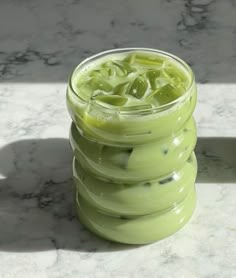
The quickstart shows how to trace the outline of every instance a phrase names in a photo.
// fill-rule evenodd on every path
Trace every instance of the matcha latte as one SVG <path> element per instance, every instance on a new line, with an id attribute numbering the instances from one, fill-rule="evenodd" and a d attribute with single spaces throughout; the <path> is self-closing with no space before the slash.
<path id="1" fill-rule="evenodd" d="M 195 193 L 194 184 L 197 172 L 197 162 L 193 151 L 196 143 L 196 126 L 192 116 L 196 103 L 196 88 L 192 71 L 187 64 L 173 55 L 158 50 L 137 48 L 119 49 L 103 52 L 83 61 L 75 70 L 70 79 L 67 91 L 67 106 L 73 121 L 70 132 L 70 140 L 74 153 L 73 172 L 76 191 L 76 205 L 79 218 L 86 227 L 95 233 L 109 240 L 131 244 L 145 244 L 161 239 L 173 233 L 183 226 L 192 215 L 195 205 Z"/>

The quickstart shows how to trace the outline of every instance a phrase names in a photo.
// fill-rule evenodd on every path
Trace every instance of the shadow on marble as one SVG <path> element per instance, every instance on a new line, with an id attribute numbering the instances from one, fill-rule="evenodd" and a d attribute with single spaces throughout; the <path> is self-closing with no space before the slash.
<path id="1" fill-rule="evenodd" d="M 94 235 L 84 228 L 79 222 L 75 214 L 73 185 L 72 180 L 72 154 L 68 139 L 53 138 L 51 139 L 37 139 L 17 141 L 3 147 L 0 152 L 0 251 L 19 252 L 26 252 L 41 251 L 55 249 L 60 249 L 75 250 L 83 252 L 111 252 L 127 249 L 136 248 L 139 246 L 131 246 L 113 243 L 104 240 Z"/>
<path id="2" fill-rule="evenodd" d="M 236 138 L 226 138 L 210 137 L 208 138 L 198 138 L 196 149 L 196 153 L 198 161 L 198 168 L 199 168 L 197 180 L 198 183 L 236 183 Z"/>
<path id="3" fill-rule="evenodd" d="M 133 248 L 137 248 L 139 246 L 130 246 L 112 243 L 101 239 L 92 234 L 83 227 L 77 219 L 74 210 L 73 192 L 71 167 L 72 159 L 72 153 L 67 139 L 57 138 L 49 139 L 36 139 L 17 141 L 3 147 L 0 151 L 0 175 L 2 176 L 0 180 L 0 251 L 19 252 L 46 251 L 44 250 L 61 249 L 74 250 L 87 253 L 92 252 L 107 252 Z M 236 138 L 199 138 L 196 150 L 199 164 L 199 172 L 197 180 L 198 183 L 225 183 L 236 182 L 236 162 L 235 158 L 236 142 Z"/>

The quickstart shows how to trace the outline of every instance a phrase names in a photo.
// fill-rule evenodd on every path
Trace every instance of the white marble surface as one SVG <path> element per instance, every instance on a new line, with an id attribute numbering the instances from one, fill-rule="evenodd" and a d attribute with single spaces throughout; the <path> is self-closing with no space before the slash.
<path id="1" fill-rule="evenodd" d="M 236 272 L 236 120 L 236 86 L 235 82 L 236 70 L 235 28 L 236 9 L 234 1 L 214 1 L 204 0 L 182 1 L 126 1 L 122 0 L 112 1 L 73 0 L 67 1 L 21 1 L 12 0 L 0 2 L 0 100 L 0 278 L 73 278 L 81 277 L 102 278 L 106 277 L 125 278 L 153 277 L 160 278 L 236 278 Z M 140 247 L 131 247 L 110 243 L 96 237 L 85 230 L 74 216 L 71 188 L 71 165 L 72 155 L 68 140 L 68 132 L 70 121 L 65 104 L 66 78 L 74 66 L 84 57 L 101 50 L 118 46 L 149 46 L 171 51 L 184 58 L 194 67 L 199 84 L 199 100 L 195 115 L 198 124 L 199 138 L 197 152 L 199 163 L 199 173 L 196 186 L 198 197 L 197 209 L 189 224 L 173 236 L 151 245 Z"/>

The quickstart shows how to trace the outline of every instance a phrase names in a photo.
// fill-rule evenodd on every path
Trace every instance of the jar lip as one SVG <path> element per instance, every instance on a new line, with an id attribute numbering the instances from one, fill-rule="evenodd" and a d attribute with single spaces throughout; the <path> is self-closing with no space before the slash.
<path id="1" fill-rule="evenodd" d="M 77 66 L 70 75 L 68 85 L 72 92 L 75 97 L 82 103 L 96 106 L 96 109 L 100 109 L 107 113 L 108 112 L 114 113 L 115 112 L 119 114 L 126 115 L 139 115 L 143 113 L 148 114 L 160 113 L 165 111 L 171 108 L 177 104 L 182 102 L 190 96 L 192 92 L 192 89 L 195 83 L 195 77 L 193 72 L 189 65 L 185 61 L 171 53 L 163 51 L 158 49 L 141 47 L 128 47 L 126 48 L 121 48 L 109 49 L 95 54 L 85 59 L 80 63 Z M 157 107 L 153 107 L 144 109 L 132 110 L 123 110 L 118 107 L 111 106 L 111 107 L 104 106 L 98 103 L 96 103 L 82 99 L 76 92 L 76 91 L 73 87 L 72 81 L 75 75 L 79 69 L 87 63 L 88 63 L 92 60 L 99 58 L 103 56 L 115 53 L 129 52 L 130 51 L 139 51 L 154 52 L 170 58 L 176 61 L 183 66 L 190 76 L 190 81 L 188 86 L 184 94 L 178 98 L 166 104 Z"/>

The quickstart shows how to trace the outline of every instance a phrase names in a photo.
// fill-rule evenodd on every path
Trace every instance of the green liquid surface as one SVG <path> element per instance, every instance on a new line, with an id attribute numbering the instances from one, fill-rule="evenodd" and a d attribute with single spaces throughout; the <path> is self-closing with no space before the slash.
<path id="1" fill-rule="evenodd" d="M 124 111 L 141 110 L 164 105 L 174 101 L 185 93 L 190 81 L 184 73 L 184 68 L 179 66 L 176 62 L 171 59 L 167 59 L 163 56 L 152 55 L 138 52 L 128 54 L 114 54 L 100 59 L 90 67 L 88 66 L 84 68 L 75 83 L 75 87 L 80 97 L 84 100 L 97 103 L 102 106 L 111 108 L 111 105 Z"/>

